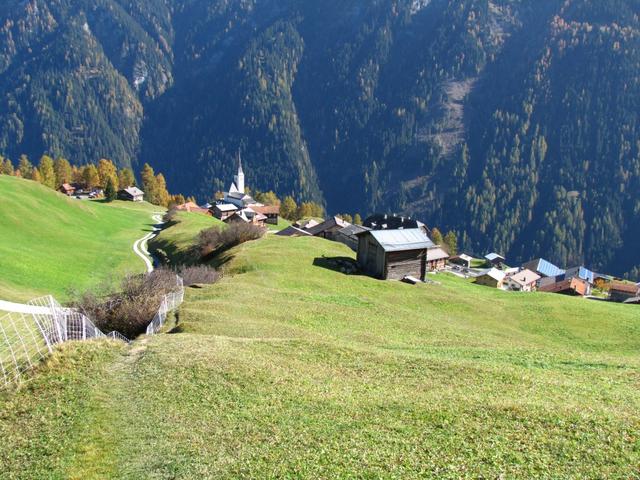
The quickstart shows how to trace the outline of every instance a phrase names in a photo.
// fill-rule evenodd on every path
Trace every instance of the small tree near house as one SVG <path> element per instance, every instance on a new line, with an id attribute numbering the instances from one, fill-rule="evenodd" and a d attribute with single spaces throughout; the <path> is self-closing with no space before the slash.
<path id="1" fill-rule="evenodd" d="M 104 193 L 106 202 L 110 202 L 114 201 L 117 197 L 117 190 L 111 177 L 108 177 Z"/>

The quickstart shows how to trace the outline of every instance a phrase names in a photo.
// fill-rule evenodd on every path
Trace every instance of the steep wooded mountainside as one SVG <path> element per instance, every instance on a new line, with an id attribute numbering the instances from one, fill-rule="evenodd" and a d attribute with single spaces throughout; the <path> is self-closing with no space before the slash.
<path id="1" fill-rule="evenodd" d="M 21 153 L 65 155 L 78 164 L 106 156 L 123 165 L 138 166 L 146 160 L 165 173 L 172 188 L 204 199 L 226 186 L 234 170 L 233 155 L 242 148 L 250 186 L 325 202 L 330 211 L 393 211 L 418 216 L 430 224 L 457 230 L 464 248 L 477 252 L 489 248 L 503 252 L 514 261 L 541 255 L 564 265 L 581 263 L 622 274 L 640 266 L 640 126 L 638 122 L 640 95 L 640 0 L 327 0 L 320 2 L 305 0 L 9 0 L 0 5 L 0 152 L 14 159 Z"/>

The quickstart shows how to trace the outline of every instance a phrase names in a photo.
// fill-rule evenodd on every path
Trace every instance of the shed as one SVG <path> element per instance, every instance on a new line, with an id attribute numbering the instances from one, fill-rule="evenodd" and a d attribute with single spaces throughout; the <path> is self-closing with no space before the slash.
<path id="1" fill-rule="evenodd" d="M 334 216 L 315 226 L 306 228 L 311 235 L 333 240 L 334 236 L 337 231 L 350 225 L 351 224 L 338 217 Z"/>
<path id="2" fill-rule="evenodd" d="M 118 198 L 121 200 L 137 202 L 143 201 L 144 195 L 143 191 L 136 187 L 127 187 L 129 188 L 122 189 L 118 191 Z"/>
<path id="3" fill-rule="evenodd" d="M 280 236 L 296 237 L 299 236 L 310 236 L 312 235 L 308 232 L 292 225 L 276 233 L 275 235 Z"/>
<path id="4" fill-rule="evenodd" d="M 257 213 L 264 215 L 266 218 L 265 223 L 273 225 L 278 225 L 279 219 L 280 207 L 275 205 L 253 205 L 249 207 Z"/>
<path id="5" fill-rule="evenodd" d="M 502 288 L 504 285 L 505 275 L 502 271 L 495 268 L 491 268 L 491 269 L 476 278 L 476 284 L 490 287 L 495 288 Z"/>
<path id="6" fill-rule="evenodd" d="M 369 230 L 369 228 L 363 226 L 357 225 L 348 225 L 348 226 L 336 231 L 334 235 L 334 240 L 344 244 L 356 252 L 358 248 L 358 234 Z"/>
<path id="7" fill-rule="evenodd" d="M 76 188 L 72 185 L 68 183 L 63 183 L 58 189 L 58 191 L 68 196 L 73 196 L 76 190 Z"/>
<path id="8" fill-rule="evenodd" d="M 505 263 L 506 259 L 505 257 L 501 255 L 494 252 L 487 254 L 484 258 L 492 265 L 498 267 L 500 267 Z"/>
<path id="9" fill-rule="evenodd" d="M 224 221 L 226 220 L 238 211 L 238 207 L 236 205 L 228 203 L 221 203 L 213 206 L 210 210 L 213 216 L 218 219 Z"/>
<path id="10" fill-rule="evenodd" d="M 446 267 L 446 262 L 449 258 L 449 254 L 442 248 L 436 246 L 427 250 L 427 271 L 435 272 L 436 271 L 443 271 Z"/>
<path id="11" fill-rule="evenodd" d="M 362 271 L 377 278 L 383 279 L 400 280 L 408 276 L 413 276 L 425 280 L 427 265 L 427 250 L 436 246 L 421 228 L 413 229 L 389 230 L 375 230 L 358 233 L 358 250 L 357 254 L 358 264 Z"/>
<path id="12" fill-rule="evenodd" d="M 622 303 L 629 299 L 636 297 L 640 294 L 639 290 L 637 285 L 630 283 L 616 281 L 611 283 L 609 294 L 609 299 L 614 302 Z"/>
<path id="13" fill-rule="evenodd" d="M 470 256 L 465 254 L 460 254 L 460 255 L 449 258 L 449 262 L 454 264 L 463 266 L 467 268 L 471 268 L 472 260 L 473 262 L 473 257 Z"/>

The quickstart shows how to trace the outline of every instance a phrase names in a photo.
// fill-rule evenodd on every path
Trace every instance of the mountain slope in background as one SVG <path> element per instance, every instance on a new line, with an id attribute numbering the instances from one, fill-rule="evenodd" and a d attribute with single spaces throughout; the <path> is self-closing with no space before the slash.
<path id="1" fill-rule="evenodd" d="M 225 187 L 234 169 L 233 158 L 239 147 L 247 164 L 250 186 L 325 202 L 331 211 L 394 211 L 421 217 L 430 224 L 457 230 L 466 250 L 497 249 L 516 261 L 541 254 L 564 265 L 584 263 L 621 274 L 640 268 L 640 251 L 632 246 L 640 233 L 640 146 L 638 133 L 640 0 L 557 0 L 329 0 L 322 2 L 283 0 L 147 0 L 139 3 L 122 0 L 8 0 L 0 8 L 0 150 L 13 158 L 24 152 L 36 157 L 45 151 L 82 163 L 105 155 L 124 165 L 138 166 L 146 160 L 166 173 L 172 188 L 204 198 Z"/>

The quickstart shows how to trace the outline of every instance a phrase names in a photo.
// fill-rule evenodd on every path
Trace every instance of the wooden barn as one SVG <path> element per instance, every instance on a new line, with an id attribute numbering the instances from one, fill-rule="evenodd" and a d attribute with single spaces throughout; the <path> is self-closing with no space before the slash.
<path id="1" fill-rule="evenodd" d="M 358 233 L 358 247 L 357 258 L 359 267 L 364 273 L 380 279 L 401 280 L 408 276 L 412 276 L 424 280 L 427 269 L 427 250 L 435 246 L 421 228 L 416 229 L 388 230 L 381 230 L 367 231 Z"/>

